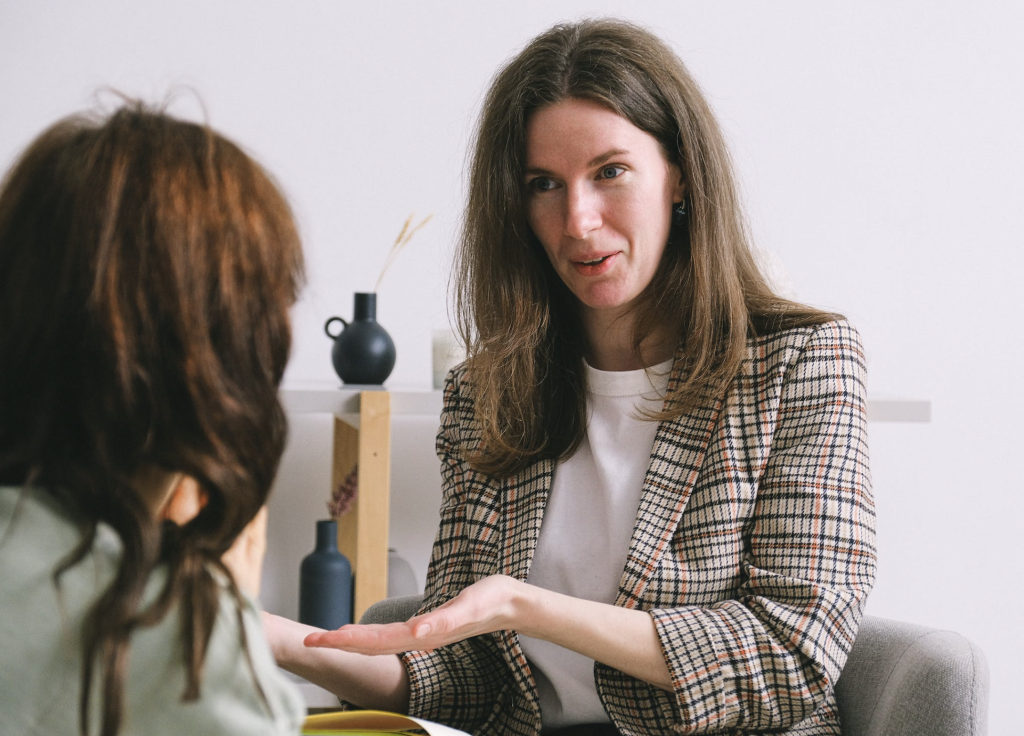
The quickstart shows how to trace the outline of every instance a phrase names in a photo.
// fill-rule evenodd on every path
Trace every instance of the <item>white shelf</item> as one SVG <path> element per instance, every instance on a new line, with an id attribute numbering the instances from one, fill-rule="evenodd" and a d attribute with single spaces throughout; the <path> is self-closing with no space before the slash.
<path id="1" fill-rule="evenodd" d="M 331 381 L 293 381 L 282 387 L 280 392 L 286 413 L 314 413 L 359 414 L 359 394 L 365 391 L 389 391 L 391 398 L 391 415 L 429 415 L 440 418 L 443 402 L 443 391 L 422 387 L 405 387 L 344 385 Z"/>
<path id="2" fill-rule="evenodd" d="M 867 410 L 868 420 L 874 422 L 906 422 L 927 423 L 931 422 L 931 402 L 927 400 L 915 400 L 879 398 L 875 399 L 869 398 Z"/>
<path id="3" fill-rule="evenodd" d="M 387 390 L 391 395 L 391 415 L 424 415 L 439 417 L 443 403 L 443 392 L 425 387 L 393 387 L 344 385 L 330 381 L 293 381 L 280 390 L 286 412 L 295 414 L 308 413 L 359 414 L 359 394 L 363 391 Z M 931 402 L 927 400 L 914 400 L 898 398 L 881 397 L 868 399 L 868 420 L 874 422 L 896 422 L 929 423 L 931 419 Z"/>

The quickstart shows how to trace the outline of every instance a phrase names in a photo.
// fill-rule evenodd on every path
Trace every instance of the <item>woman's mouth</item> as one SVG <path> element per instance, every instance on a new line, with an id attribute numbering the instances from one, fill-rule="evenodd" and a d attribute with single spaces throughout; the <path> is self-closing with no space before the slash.
<path id="1" fill-rule="evenodd" d="M 618 253 L 614 253 L 594 258 L 571 262 L 577 272 L 584 276 L 596 276 L 605 273 L 612 265 Z"/>

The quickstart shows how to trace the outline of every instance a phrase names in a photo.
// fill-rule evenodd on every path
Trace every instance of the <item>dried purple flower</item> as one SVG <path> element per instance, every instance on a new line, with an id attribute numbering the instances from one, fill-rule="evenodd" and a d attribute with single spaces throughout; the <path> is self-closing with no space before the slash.
<path id="1" fill-rule="evenodd" d="M 351 507 L 357 496 L 358 486 L 358 465 L 355 465 L 349 473 L 333 492 L 331 500 L 327 502 L 327 506 L 328 512 L 331 518 L 338 518 L 344 515 Z"/>

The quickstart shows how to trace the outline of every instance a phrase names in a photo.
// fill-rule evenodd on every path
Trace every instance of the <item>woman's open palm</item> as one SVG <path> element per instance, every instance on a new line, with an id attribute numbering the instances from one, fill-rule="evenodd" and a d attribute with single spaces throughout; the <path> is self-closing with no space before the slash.
<path id="1" fill-rule="evenodd" d="M 367 655 L 396 654 L 408 651 L 429 651 L 464 639 L 510 627 L 516 590 L 522 583 L 505 576 L 489 576 L 462 590 L 459 594 L 436 609 L 403 622 L 390 624 L 348 625 L 332 631 L 317 632 L 307 636 L 303 642 L 309 647 L 328 647 Z"/>

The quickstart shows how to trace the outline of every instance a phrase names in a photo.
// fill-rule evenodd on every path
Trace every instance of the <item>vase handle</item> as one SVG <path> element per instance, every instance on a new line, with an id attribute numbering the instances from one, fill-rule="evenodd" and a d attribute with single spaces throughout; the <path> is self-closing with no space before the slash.
<path id="1" fill-rule="evenodd" d="M 331 324 L 337 321 L 342 323 L 345 327 L 348 327 L 348 323 L 342 318 L 335 316 L 328 319 L 324 326 L 325 332 L 330 339 L 335 339 L 342 333 L 340 332 L 336 335 L 332 334 L 330 330 Z"/>

